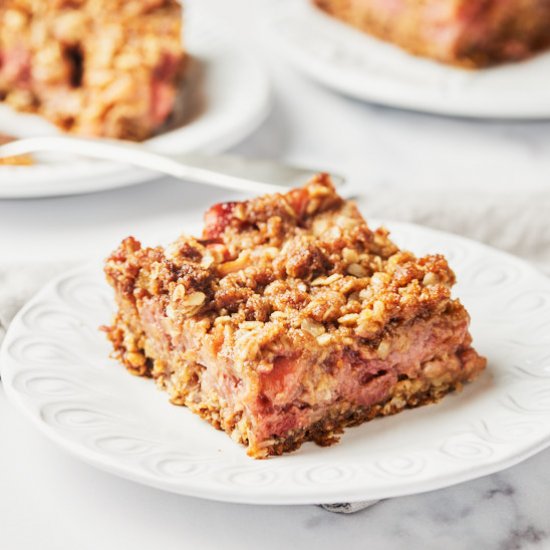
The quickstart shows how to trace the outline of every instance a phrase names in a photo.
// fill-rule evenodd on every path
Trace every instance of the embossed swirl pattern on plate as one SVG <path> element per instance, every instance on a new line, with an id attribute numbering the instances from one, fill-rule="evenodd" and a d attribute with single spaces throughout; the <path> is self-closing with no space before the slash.
<path id="1" fill-rule="evenodd" d="M 505 261 L 500 258 L 491 261 L 481 261 L 475 266 L 471 270 L 468 274 L 468 281 L 462 280 L 462 286 L 466 285 L 480 291 L 485 292 L 490 291 L 494 293 L 501 289 L 512 287 L 520 280 L 522 273 L 516 262 L 510 261 Z"/>
<path id="2" fill-rule="evenodd" d="M 459 414 L 437 417 L 446 429 L 438 432 L 413 411 L 402 414 L 403 424 L 396 424 L 395 433 L 404 435 L 402 440 L 393 440 L 390 434 L 383 434 L 383 440 L 399 452 L 369 452 L 377 437 L 343 439 L 333 462 L 326 460 L 331 453 L 311 447 L 299 454 L 257 463 L 236 452 L 226 453 L 220 446 L 217 432 L 204 430 L 189 443 L 184 438 L 171 445 L 169 437 L 154 441 L 155 427 L 174 420 L 162 407 L 172 407 L 163 400 L 143 402 L 143 386 L 117 368 L 105 368 L 104 336 L 90 329 L 90 338 L 82 339 L 82 323 L 92 328 L 109 319 L 112 305 L 104 301 L 108 295 L 100 271 L 86 270 L 70 274 L 38 294 L 11 327 L 2 350 L 2 376 L 8 393 L 50 433 L 54 430 L 79 456 L 144 483 L 157 479 L 159 484 L 177 492 L 219 496 L 221 491 L 232 500 L 262 502 L 320 502 L 339 491 L 342 499 L 361 491 L 361 498 L 395 495 L 447 482 L 432 481 L 474 477 L 483 465 L 483 473 L 526 455 L 535 447 L 550 443 L 550 341 L 545 337 L 550 299 L 550 284 L 520 263 L 476 245 L 450 237 L 445 251 L 458 250 L 466 278 L 461 288 L 470 293 L 473 285 L 482 301 L 469 294 L 476 317 L 474 340 L 490 353 L 493 345 L 506 337 L 506 346 L 489 363 L 489 369 L 503 369 L 484 390 L 463 395 Z M 397 225 L 396 236 L 409 234 L 411 243 L 437 244 L 445 236 L 405 225 Z M 509 316 L 522 318 L 514 339 L 508 338 Z M 495 321 L 485 310 L 496 311 L 506 303 L 507 315 Z M 419 422 L 422 427 L 413 440 L 409 433 Z M 173 433 L 182 433 L 179 416 Z M 102 299 L 94 294 L 101 287 Z"/>
<path id="3" fill-rule="evenodd" d="M 272 486 L 278 482 L 280 477 L 280 473 L 266 466 L 258 466 L 255 464 L 247 464 L 240 466 L 225 466 L 214 471 L 213 478 L 217 484 L 233 486 L 237 488 L 250 488 L 259 487 L 259 488 Z"/>
<path id="4" fill-rule="evenodd" d="M 54 302 L 38 304 L 29 307 L 22 316 L 22 320 L 30 330 L 37 331 L 35 330 L 55 331 L 61 333 L 67 333 L 90 330 L 85 319 L 75 313 L 60 307 Z M 63 339 L 63 335 L 59 334 L 60 339 Z"/>
<path id="5" fill-rule="evenodd" d="M 17 360 L 30 365 L 58 368 L 59 367 L 73 367 L 94 369 L 98 367 L 90 359 L 79 354 L 79 348 L 71 349 L 72 342 L 67 338 L 63 344 L 57 341 L 59 335 L 55 332 L 53 336 L 49 338 L 38 336 L 33 336 L 32 333 L 15 339 L 7 344 L 7 353 Z"/>
<path id="6" fill-rule="evenodd" d="M 514 357 L 515 366 L 522 374 L 526 374 L 530 376 L 546 378 L 550 378 L 550 354 L 547 349 L 539 350 L 533 350 L 533 348 L 529 354 L 523 353 L 518 354 L 518 357 Z"/>
<path id="7" fill-rule="evenodd" d="M 415 476 L 422 472 L 426 467 L 426 460 L 424 457 L 417 454 L 410 454 L 385 458 L 382 460 L 377 460 L 375 463 L 376 468 L 384 474 L 392 476 L 405 477 Z"/>
<path id="8" fill-rule="evenodd" d="M 79 363 L 81 359 L 76 352 L 69 349 L 69 343 L 64 345 L 51 339 L 43 338 L 30 335 L 21 337 L 10 343 L 8 352 L 16 359 L 33 364 L 56 365 L 67 363 Z"/>
<path id="9" fill-rule="evenodd" d="M 71 401 L 49 403 L 41 408 L 40 414 L 44 422 L 57 427 L 80 430 L 83 429 L 101 429 L 110 425 L 117 420 L 112 414 L 105 413 L 96 409 L 93 403 L 84 404 L 83 403 Z"/>
<path id="10" fill-rule="evenodd" d="M 503 402 L 507 407 L 521 412 L 532 413 L 550 413 L 550 382 L 546 381 L 537 380 L 530 384 L 525 382 L 519 383 L 512 389 L 508 393 Z"/>
<path id="11" fill-rule="evenodd" d="M 512 442 L 518 439 L 529 439 L 537 435 L 544 427 L 544 423 L 536 419 L 529 419 L 505 418 L 499 419 L 483 420 L 476 424 L 474 429 L 481 438 L 489 442 L 504 443 Z"/>
<path id="12" fill-rule="evenodd" d="M 541 289 L 542 290 L 536 290 L 523 291 L 514 295 L 508 300 L 504 302 L 502 310 L 509 315 L 519 316 L 530 315 L 542 312 L 550 312 L 550 291 Z"/>
<path id="13" fill-rule="evenodd" d="M 169 451 L 154 454 L 145 458 L 142 463 L 147 470 L 154 475 L 169 480 L 181 480 L 207 473 L 209 470 L 211 462 L 216 458 L 203 455 L 199 455 L 191 453 L 176 453 Z"/>
<path id="14" fill-rule="evenodd" d="M 61 280 L 57 285 L 57 293 L 61 301 L 65 302 L 69 305 L 87 310 L 98 310 L 102 312 L 108 312 L 112 307 L 112 295 L 108 286 L 104 284 L 97 277 L 92 277 L 86 274 L 80 274 L 71 276 Z"/>
<path id="15" fill-rule="evenodd" d="M 16 374 L 13 378 L 12 384 L 19 392 L 36 397 L 73 397 L 77 395 L 85 395 L 88 389 L 85 385 L 79 383 L 68 379 L 60 374 L 49 373 L 45 374 L 40 370 L 27 370 Z"/>
<path id="16" fill-rule="evenodd" d="M 103 451 L 108 455 L 129 455 L 141 457 L 152 452 L 155 448 L 155 443 L 146 439 L 128 435 L 110 434 L 93 438 L 89 440 L 89 445 L 97 450 Z"/>
<path id="17" fill-rule="evenodd" d="M 448 437 L 445 442 L 440 448 L 441 453 L 449 457 L 462 461 L 478 461 L 489 458 L 494 452 L 492 446 L 477 435 L 472 432 Z"/>
<path id="18" fill-rule="evenodd" d="M 541 318 L 541 316 L 533 316 L 528 325 L 520 325 L 517 331 L 511 338 L 512 342 L 518 345 L 541 346 L 541 345 L 545 347 L 550 344 L 550 319 L 547 317 Z"/>
<path id="19" fill-rule="evenodd" d="M 294 476 L 295 481 L 302 485 L 335 485 L 348 482 L 357 476 L 357 468 L 349 465 L 321 464 L 313 467 L 309 466 L 297 470 Z"/>

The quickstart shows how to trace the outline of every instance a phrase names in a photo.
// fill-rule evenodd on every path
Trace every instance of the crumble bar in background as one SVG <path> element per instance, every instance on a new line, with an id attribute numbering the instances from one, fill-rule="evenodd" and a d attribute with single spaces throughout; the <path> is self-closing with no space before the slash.
<path id="1" fill-rule="evenodd" d="M 35 112 L 67 131 L 85 135 L 140 140 L 150 137 L 177 115 L 175 111 L 185 70 L 187 56 L 183 49 L 181 34 L 182 19 L 180 3 L 174 0 L 60 0 L 1 0 L 0 9 L 0 98 L 17 110 Z"/>
<path id="2" fill-rule="evenodd" d="M 504 62 L 521 60 L 550 47 L 550 3 L 545 0 L 328 0 L 312 0 L 314 4 L 329 14 L 361 30 L 399 46 L 414 54 L 429 57 L 445 63 L 473 68 L 489 66 Z"/>

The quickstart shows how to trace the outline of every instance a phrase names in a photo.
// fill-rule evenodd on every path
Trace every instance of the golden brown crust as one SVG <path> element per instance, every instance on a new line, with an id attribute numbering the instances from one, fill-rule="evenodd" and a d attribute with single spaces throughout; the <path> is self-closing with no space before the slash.
<path id="1" fill-rule="evenodd" d="M 212 323 L 225 316 L 224 326 L 237 331 L 243 322 L 255 322 L 260 329 L 265 325 L 332 335 L 336 340 L 348 337 L 377 338 L 390 323 L 405 322 L 417 317 L 443 311 L 451 301 L 450 289 L 456 278 L 442 255 L 432 255 L 418 259 L 409 252 L 399 251 L 383 228 L 371 231 L 354 204 L 340 199 L 325 176 L 319 176 L 306 187 L 288 194 L 231 204 L 231 214 L 225 206 L 215 206 L 206 215 L 205 240 L 182 237 L 165 250 L 144 248 L 132 238 L 127 239 L 107 263 L 107 274 L 115 288 L 133 298 L 142 293 L 161 298 L 176 318 L 199 314 Z M 194 303 L 202 297 L 201 307 L 188 312 L 188 301 Z M 212 220 L 213 213 L 222 208 L 221 219 Z"/>
<path id="2" fill-rule="evenodd" d="M 248 446 L 249 454 L 261 458 L 286 447 L 284 441 L 320 440 L 335 413 L 343 426 L 361 410 L 371 412 L 392 400 L 406 379 L 415 387 L 400 402 L 412 404 L 413 395 L 454 387 L 477 376 L 486 364 L 472 349 L 467 331 L 469 317 L 461 304 L 450 296 L 455 277 L 444 258 L 436 254 L 419 258 L 394 246 L 385 229 L 371 230 L 353 204 L 340 199 L 328 178 L 321 174 L 300 190 L 239 203 L 214 206 L 207 214 L 203 238 L 182 237 L 166 248 L 144 248 L 134 238 L 127 238 L 108 260 L 105 269 L 109 283 L 114 287 L 119 309 L 114 325 L 107 330 L 118 358 L 135 374 L 152 376 L 170 394 L 172 402 L 185 405 Z"/>
<path id="3" fill-rule="evenodd" d="M 64 129 L 75 133 L 138 140 L 147 138 L 169 121 L 174 109 L 184 73 L 186 58 L 181 41 L 181 8 L 177 0 L 58 0 L 45 2 L 41 0 L 4 0 L 0 6 L 0 97 L 16 109 L 39 113 Z"/>

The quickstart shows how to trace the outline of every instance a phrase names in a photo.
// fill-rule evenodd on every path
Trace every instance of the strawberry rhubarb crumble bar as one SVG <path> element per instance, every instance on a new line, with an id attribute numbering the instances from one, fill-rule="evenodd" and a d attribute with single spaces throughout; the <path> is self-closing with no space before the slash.
<path id="1" fill-rule="evenodd" d="M 371 230 L 353 203 L 339 198 L 328 177 L 321 174 L 303 188 L 242 202 L 218 204 L 207 211 L 202 237 L 182 236 L 167 248 L 144 248 L 131 236 L 106 261 L 107 280 L 114 287 L 118 310 L 112 326 L 105 328 L 117 357 L 133 375 L 150 376 L 169 393 L 172 403 L 186 406 L 247 447 L 249 456 L 261 458 L 295 449 L 308 440 L 325 446 L 336 442 L 344 427 L 435 401 L 478 376 L 487 362 L 474 351 L 468 331 L 469 317 L 461 303 L 450 295 L 455 276 L 442 255 L 418 257 L 395 246 L 384 229 Z"/>
<path id="2" fill-rule="evenodd" d="M 175 117 L 186 63 L 181 37 L 181 5 L 175 0 L 0 0 L 0 98 L 15 109 L 39 113 L 65 130 L 79 134 L 137 140 L 147 139 Z"/>
<path id="3" fill-rule="evenodd" d="M 471 67 L 483 67 L 503 62 L 521 60 L 550 46 L 550 3 L 546 0 L 312 0 L 318 7 L 337 18 L 379 38 L 393 43 L 415 54 L 432 58 L 447 63 Z"/>

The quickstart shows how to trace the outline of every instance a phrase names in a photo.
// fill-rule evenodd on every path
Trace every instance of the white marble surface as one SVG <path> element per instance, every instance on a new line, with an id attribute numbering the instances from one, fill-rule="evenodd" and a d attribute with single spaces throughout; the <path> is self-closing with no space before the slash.
<path id="1" fill-rule="evenodd" d="M 462 548 L 515 549 L 550 548 L 549 450 L 503 473 L 436 492 L 386 501 L 352 516 L 338 516 L 314 507 L 256 507 L 220 504 L 166 494 L 111 477 L 69 458 L 41 436 L 8 403 L 0 390 L 0 548 L 59 550 L 72 549 L 227 548 L 335 547 L 360 548 Z M 424 223 L 472 236 L 523 255 L 548 270 L 550 253 L 550 122 L 521 123 L 467 121 L 403 112 L 355 102 L 314 85 L 282 64 L 255 20 L 260 20 L 270 0 L 202 0 L 205 9 L 212 9 L 238 30 L 238 39 L 252 43 L 269 65 L 274 85 L 274 111 L 265 125 L 236 150 L 245 154 L 282 158 L 341 171 L 350 177 L 348 192 L 362 195 L 365 210 L 373 215 Z M 106 254 L 117 240 L 129 233 L 176 234 L 185 221 L 198 219 L 206 205 L 230 196 L 215 190 L 188 190 L 183 184 L 164 179 L 154 183 L 95 195 L 42 200 L 0 202 L 0 257 L 4 265 L 32 260 L 72 262 Z"/>

